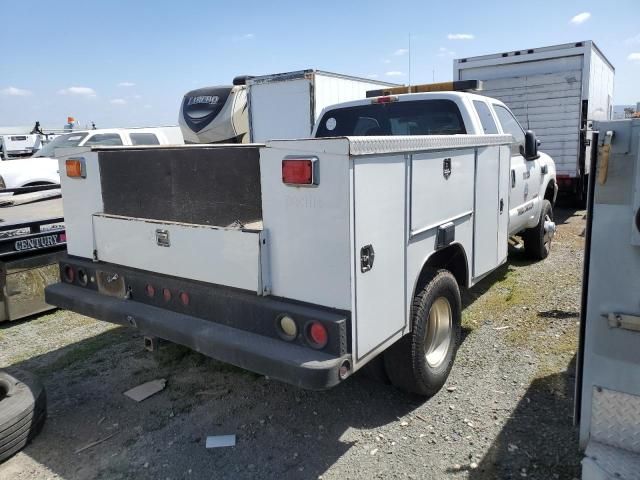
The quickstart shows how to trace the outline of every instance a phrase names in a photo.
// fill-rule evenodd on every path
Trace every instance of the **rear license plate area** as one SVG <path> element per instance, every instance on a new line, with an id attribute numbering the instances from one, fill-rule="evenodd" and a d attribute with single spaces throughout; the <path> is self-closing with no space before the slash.
<path id="1" fill-rule="evenodd" d="M 126 288 L 124 276 L 117 273 L 102 271 L 96 271 L 96 279 L 99 292 L 106 295 L 119 298 L 125 298 L 126 294 Z"/>

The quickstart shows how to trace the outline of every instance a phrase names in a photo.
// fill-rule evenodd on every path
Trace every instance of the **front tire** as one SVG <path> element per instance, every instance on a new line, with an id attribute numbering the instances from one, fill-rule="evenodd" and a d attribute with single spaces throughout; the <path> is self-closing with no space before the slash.
<path id="1" fill-rule="evenodd" d="M 386 370 L 393 385 L 402 390 L 427 397 L 435 395 L 445 383 L 451 370 L 461 338 L 461 304 L 459 287 L 453 275 L 448 270 L 430 270 L 428 274 L 427 282 L 423 289 L 415 296 L 412 307 L 412 331 L 389 348 L 384 355 Z"/>
<path id="2" fill-rule="evenodd" d="M 555 226 L 552 232 L 548 222 L 553 222 L 553 210 L 550 201 L 545 199 L 542 203 L 540 217 L 537 225 L 530 229 L 526 230 L 523 236 L 525 252 L 530 258 L 537 260 L 544 260 L 549 255 L 551 247 L 551 242 L 555 232 Z"/>

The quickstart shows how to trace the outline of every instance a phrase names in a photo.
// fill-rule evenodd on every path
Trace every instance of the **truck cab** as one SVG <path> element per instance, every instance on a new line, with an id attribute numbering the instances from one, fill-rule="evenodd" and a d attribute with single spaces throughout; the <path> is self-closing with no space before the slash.
<path id="1" fill-rule="evenodd" d="M 558 189 L 555 177 L 555 164 L 549 156 L 537 150 L 538 142 L 533 132 L 525 131 L 508 107 L 502 101 L 472 93 L 448 91 L 446 92 L 404 93 L 393 95 L 381 95 L 366 99 L 343 103 L 326 108 L 320 116 L 313 133 L 315 138 L 350 136 L 479 135 L 507 134 L 512 136 L 508 203 L 509 213 L 509 235 L 520 235 L 530 256 L 541 259 L 547 257 L 555 228 L 553 221 L 553 211 Z M 544 210 L 542 242 L 536 229 Z M 373 93 L 391 93 L 404 91 L 410 87 L 401 87 Z M 502 208 L 506 208 L 507 199 L 500 199 Z"/>

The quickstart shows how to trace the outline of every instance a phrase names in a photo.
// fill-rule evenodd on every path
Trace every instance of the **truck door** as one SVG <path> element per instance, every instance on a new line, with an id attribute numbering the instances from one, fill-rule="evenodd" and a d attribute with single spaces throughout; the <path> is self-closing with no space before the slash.
<path id="1" fill-rule="evenodd" d="M 594 128 L 597 141 L 593 149 L 599 149 L 590 182 L 586 233 L 579 350 L 576 371 L 576 419 L 580 425 L 580 446 L 585 449 L 582 479 L 611 478 L 639 478 L 640 462 L 640 289 L 640 119 L 596 122 Z"/>
<path id="2" fill-rule="evenodd" d="M 358 360 L 387 343 L 405 328 L 405 248 L 406 226 L 405 198 L 406 166 L 403 155 L 393 157 L 359 158 L 354 159 L 354 194 L 355 254 L 354 276 L 355 280 L 356 326 L 355 356 Z"/>
<path id="3" fill-rule="evenodd" d="M 523 129 L 510 111 L 501 104 L 492 104 L 503 133 L 510 134 L 514 137 L 514 142 L 511 147 L 511 167 L 510 174 L 509 215 L 510 219 L 509 234 L 517 233 L 525 228 L 535 226 L 538 219 L 540 200 L 539 195 L 541 179 L 540 162 L 536 160 L 527 161 L 523 156 L 525 135 Z"/>

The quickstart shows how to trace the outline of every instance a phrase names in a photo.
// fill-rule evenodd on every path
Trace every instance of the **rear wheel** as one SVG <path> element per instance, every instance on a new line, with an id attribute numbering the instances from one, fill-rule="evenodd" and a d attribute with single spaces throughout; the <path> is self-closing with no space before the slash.
<path id="1" fill-rule="evenodd" d="M 425 287 L 415 296 L 412 309 L 412 331 L 389 348 L 384 354 L 386 370 L 393 385 L 405 391 L 429 397 L 435 395 L 444 385 L 452 367 L 461 337 L 461 303 L 458 285 L 452 274 L 446 270 L 431 270 Z"/>
<path id="2" fill-rule="evenodd" d="M 526 254 L 531 258 L 538 260 L 543 260 L 549 255 L 552 241 L 555 231 L 555 224 L 553 221 L 553 210 L 550 201 L 545 199 L 542 203 L 541 211 L 538 224 L 534 227 L 525 231 L 523 237 Z"/>

